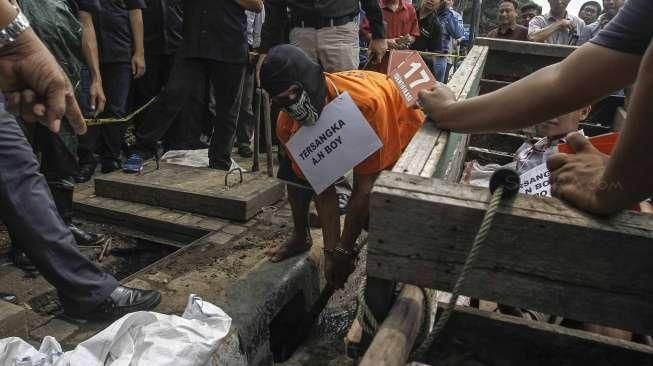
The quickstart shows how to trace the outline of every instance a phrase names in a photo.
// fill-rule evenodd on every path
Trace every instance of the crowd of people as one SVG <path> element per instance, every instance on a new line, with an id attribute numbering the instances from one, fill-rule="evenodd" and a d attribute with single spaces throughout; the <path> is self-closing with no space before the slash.
<path id="1" fill-rule="evenodd" d="M 637 173 L 652 165 L 647 141 L 653 132 L 649 126 L 652 56 L 648 48 L 653 32 L 649 21 L 653 6 L 648 0 L 610 0 L 586 2 L 577 17 L 567 12 L 568 0 L 549 0 L 551 11 L 545 15 L 536 3 L 519 7 L 515 0 L 501 0 L 498 6 L 498 27 L 487 36 L 564 45 L 583 45 L 567 59 L 492 93 L 458 102 L 443 83 L 419 95 L 422 111 L 407 107 L 393 82 L 375 72 L 358 69 L 380 63 L 388 49 L 418 49 L 440 83 L 448 81 L 457 47 L 466 39 L 462 18 L 450 0 L 423 0 L 413 4 L 405 0 L 326 0 L 319 3 L 293 0 L 18 0 L 17 7 L 7 0 L 0 2 L 0 83 L 6 99 L 0 106 L 0 214 L 11 236 L 16 264 L 35 267 L 57 288 L 66 312 L 79 317 L 115 317 L 131 311 L 151 309 L 161 301 L 159 292 L 124 287 L 81 254 L 76 245 L 94 245 L 104 238 L 77 228 L 71 220 L 73 185 L 90 180 L 99 166 L 100 172 L 140 172 L 146 160 L 163 150 L 208 148 L 209 169 L 231 170 L 233 148 L 242 156 L 250 156 L 254 119 L 251 96 L 256 85 L 267 91 L 278 114 L 277 135 L 280 145 L 279 176 L 288 183 L 288 197 L 293 213 L 293 236 L 269 253 L 275 262 L 309 249 L 309 205 L 314 199 L 325 238 L 325 275 L 331 286 L 342 288 L 353 268 L 356 255 L 354 244 L 369 218 L 369 193 L 380 171 L 391 168 L 427 116 L 441 128 L 463 132 L 485 132 L 514 129 L 563 116 L 554 137 L 575 129 L 588 104 L 636 81 L 626 127 L 612 157 L 608 159 L 576 134 L 567 139 L 577 155 L 551 153 L 543 157 L 552 173 L 553 193 L 588 211 L 607 215 L 650 197 L 651 180 Z M 384 146 L 354 168 L 351 193 L 346 178 L 317 195 L 284 147 L 301 126 L 315 124 L 327 104 L 347 91 Z M 126 123 L 113 123 L 145 103 L 150 106 L 134 118 L 134 143 L 128 147 L 125 140 Z M 87 127 L 83 119 L 112 122 Z M 343 231 L 339 216 L 346 213 Z"/>

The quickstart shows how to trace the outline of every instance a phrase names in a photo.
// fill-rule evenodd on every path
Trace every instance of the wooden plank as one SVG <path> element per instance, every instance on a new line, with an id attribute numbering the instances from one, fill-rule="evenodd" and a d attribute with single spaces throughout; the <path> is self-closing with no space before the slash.
<path id="1" fill-rule="evenodd" d="M 545 323 L 459 306 L 452 316 L 449 323 L 442 336 L 442 342 L 438 347 L 437 354 L 442 358 L 451 353 L 463 354 L 483 364 L 496 365 L 582 365 L 605 366 L 630 365 L 653 365 L 653 348 L 643 345 Z M 438 359 L 432 359 L 429 364 L 443 364 Z"/>
<path id="2" fill-rule="evenodd" d="M 229 179 L 233 187 L 226 189 L 224 184 L 226 172 L 212 169 L 192 167 L 161 163 L 161 169 L 141 174 L 128 174 L 117 172 L 97 177 L 95 181 L 95 194 L 99 196 L 163 207 L 210 216 L 242 221 L 246 221 L 258 213 L 261 209 L 282 199 L 285 193 L 284 185 L 278 179 L 269 177 L 263 172 L 245 173 L 243 183 L 238 185 L 238 174 L 232 174 Z"/>
<path id="3" fill-rule="evenodd" d="M 476 37 L 474 43 L 476 45 L 490 47 L 491 52 L 496 51 L 503 51 L 518 55 L 530 55 L 547 56 L 561 58 L 565 58 L 578 48 L 574 46 L 557 45 L 542 43 L 519 41 L 492 38 Z"/>
<path id="4" fill-rule="evenodd" d="M 574 209 L 557 199 L 518 195 L 511 205 L 500 208 L 477 264 L 468 276 L 462 291 L 464 295 L 531 309 L 583 321 L 649 334 L 653 334 L 653 273 L 650 269 L 653 262 L 653 216 L 634 212 L 624 212 L 607 219 L 601 219 Z M 386 172 L 379 177 L 371 196 L 371 215 L 367 270 L 370 276 L 442 290 L 450 291 L 467 254 L 487 206 L 489 195 L 487 189 L 450 183 L 442 180 L 429 179 Z"/>
<path id="5" fill-rule="evenodd" d="M 481 165 L 494 164 L 504 165 L 513 161 L 515 155 L 503 152 L 487 149 L 470 146 L 467 149 L 467 153 L 464 161 L 470 161 L 477 160 Z"/>
<path id="6" fill-rule="evenodd" d="M 473 147 L 487 149 L 506 153 L 510 154 L 514 154 L 515 152 L 528 138 L 527 136 L 513 133 L 491 133 L 489 134 L 474 134 L 470 135 L 469 147 Z"/>
<path id="7" fill-rule="evenodd" d="M 381 325 L 373 341 L 364 356 L 359 365 L 364 366 L 384 366 L 405 365 L 418 335 L 424 319 L 424 293 L 420 288 L 409 285 L 405 285 L 390 312 Z"/>
<path id="8" fill-rule="evenodd" d="M 393 171 L 412 175 L 433 176 L 447 144 L 449 133 L 438 129 L 431 123 L 427 121 L 414 137 L 394 167 Z M 479 80 L 487 57 L 488 47 L 474 47 L 469 53 L 461 66 L 456 72 L 448 84 L 458 99 L 463 99 L 477 94 Z"/>
<path id="9" fill-rule="evenodd" d="M 479 91 L 479 95 L 480 95 L 492 92 L 497 90 L 510 84 L 512 83 L 508 81 L 493 80 L 491 79 L 481 79 L 480 84 Z"/>

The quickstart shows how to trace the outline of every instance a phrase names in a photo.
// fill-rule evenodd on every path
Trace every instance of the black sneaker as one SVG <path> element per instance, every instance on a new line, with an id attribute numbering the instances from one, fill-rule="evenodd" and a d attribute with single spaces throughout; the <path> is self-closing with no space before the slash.
<path id="1" fill-rule="evenodd" d="M 96 164 L 80 164 L 80 165 L 79 169 L 77 173 L 74 177 L 75 182 L 78 183 L 84 183 L 89 181 L 92 177 L 94 173 L 96 168 Z"/>
<path id="2" fill-rule="evenodd" d="M 161 296 L 159 292 L 155 290 L 147 290 L 118 286 L 97 308 L 90 312 L 85 314 L 74 314 L 73 317 L 94 320 L 110 320 L 119 318 L 127 314 L 138 311 L 148 311 L 153 309 L 161 302 Z"/>
<path id="3" fill-rule="evenodd" d="M 101 173 L 104 174 L 110 173 L 117 170 L 121 169 L 121 164 L 117 161 L 116 161 L 110 160 L 112 161 L 108 161 L 102 162 L 101 169 Z"/>

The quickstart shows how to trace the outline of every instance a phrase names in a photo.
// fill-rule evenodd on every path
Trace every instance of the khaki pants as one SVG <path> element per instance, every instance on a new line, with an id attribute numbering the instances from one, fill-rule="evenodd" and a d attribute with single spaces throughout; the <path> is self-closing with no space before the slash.
<path id="1" fill-rule="evenodd" d="M 359 59 L 359 28 L 356 20 L 340 26 L 328 27 L 319 29 L 309 28 L 293 28 L 290 33 L 290 43 L 302 49 L 314 61 L 320 63 L 326 72 L 335 72 L 353 70 L 358 69 Z"/>

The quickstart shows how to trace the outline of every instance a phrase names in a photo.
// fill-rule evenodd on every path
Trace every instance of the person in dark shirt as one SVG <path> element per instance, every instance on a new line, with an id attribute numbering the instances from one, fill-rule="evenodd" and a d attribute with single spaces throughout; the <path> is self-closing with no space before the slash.
<path id="1" fill-rule="evenodd" d="M 141 77 L 145 72 L 145 65 L 143 39 L 143 25 L 141 9 L 146 7 L 144 0 L 100 0 L 101 8 L 95 16 L 99 30 L 98 35 L 100 55 L 100 69 L 102 76 L 104 90 L 107 101 L 105 111 L 98 117 L 107 118 L 117 118 L 124 117 L 128 110 L 128 98 L 132 79 Z M 80 174 L 80 180 L 88 180 L 92 175 L 97 164 L 93 153 L 100 154 L 102 174 L 117 170 L 120 166 L 120 155 L 126 129 L 126 124 L 109 124 L 90 127 L 88 133 L 80 138 L 79 154 Z M 85 87 L 83 78 L 81 87 Z"/>
<path id="2" fill-rule="evenodd" d="M 266 5 L 266 19 L 263 26 L 260 52 L 264 54 L 273 46 L 285 43 L 285 35 L 286 29 L 290 30 L 290 43 L 304 50 L 313 61 L 320 63 L 326 72 L 333 72 L 357 69 L 359 62 L 359 35 L 358 18 L 361 5 L 371 26 L 372 40 L 369 44 L 369 51 L 375 55 L 374 60 L 379 63 L 387 49 L 381 9 L 377 0 L 363 0 L 359 6 L 359 0 L 327 0 L 320 3 L 306 0 L 267 0 Z M 263 58 L 259 58 L 259 66 L 263 62 Z"/>
<path id="3" fill-rule="evenodd" d="M 122 170 L 134 173 L 142 168 L 143 160 L 157 150 L 157 142 L 172 131 L 173 123 L 178 116 L 192 114 L 191 120 L 201 120 L 195 116 L 203 114 L 208 108 L 208 91 L 211 84 L 215 103 L 215 115 L 208 155 L 210 168 L 228 171 L 232 168 L 231 152 L 235 139 L 240 101 L 240 96 L 246 65 L 248 61 L 248 45 L 246 37 L 247 20 L 245 10 L 260 12 L 263 8 L 263 0 L 184 0 L 183 5 L 183 41 L 168 82 L 163 92 L 146 116 L 147 123 L 139 127 L 136 133 L 137 144 L 131 148 L 132 153 Z M 176 126 L 196 130 L 193 122 L 191 126 Z M 191 135 L 199 137 L 201 130 Z M 201 98 L 201 103 L 196 102 L 196 98 Z"/>
<path id="4" fill-rule="evenodd" d="M 437 10 L 440 6 L 442 0 L 424 0 L 417 10 L 418 20 L 420 30 L 420 34 L 416 39 L 412 46 L 414 50 L 438 53 L 442 51 L 442 27 L 437 14 Z M 422 56 L 434 75 L 436 74 L 435 63 L 435 57 L 424 55 Z"/>
<path id="5" fill-rule="evenodd" d="M 131 94 L 131 104 L 136 108 L 142 106 L 159 93 L 168 80 L 173 66 L 175 54 L 181 45 L 182 39 L 182 7 L 181 0 L 150 0 L 147 4 L 147 8 L 143 9 L 144 41 L 145 58 L 147 71 L 143 76 L 133 82 Z M 144 122 L 146 114 L 140 114 L 134 120 L 136 127 Z"/>
<path id="6" fill-rule="evenodd" d="M 552 194 L 568 201 L 579 208 L 596 214 L 608 214 L 632 207 L 653 195 L 653 175 L 641 173 L 653 170 L 653 153 L 650 142 L 653 137 L 653 124 L 649 123 L 653 115 L 653 48 L 650 43 L 653 37 L 653 3 L 649 0 L 628 0 L 617 15 L 597 36 L 559 63 L 542 69 L 525 78 L 489 94 L 457 102 L 449 89 L 441 85 L 432 90 L 420 94 L 420 101 L 425 111 L 440 128 L 467 133 L 514 130 L 543 121 L 553 116 L 565 113 L 598 100 L 614 91 L 635 83 L 626 121 L 616 147 L 610 157 L 602 154 L 580 135 L 571 133 L 566 140 L 576 154 L 556 154 L 548 159 L 547 166 L 551 172 Z M 509 104 L 513 107 L 505 108 Z"/>
<path id="7" fill-rule="evenodd" d="M 499 5 L 498 14 L 499 26 L 488 33 L 487 37 L 524 41 L 528 41 L 528 28 L 517 24 L 517 15 L 518 4 L 516 0 L 502 0 Z"/>
<path id="8" fill-rule="evenodd" d="M 531 2 L 522 6 L 520 10 L 520 19 L 519 24 L 523 26 L 528 27 L 531 19 L 537 16 L 542 14 L 542 7 L 535 3 Z"/>

